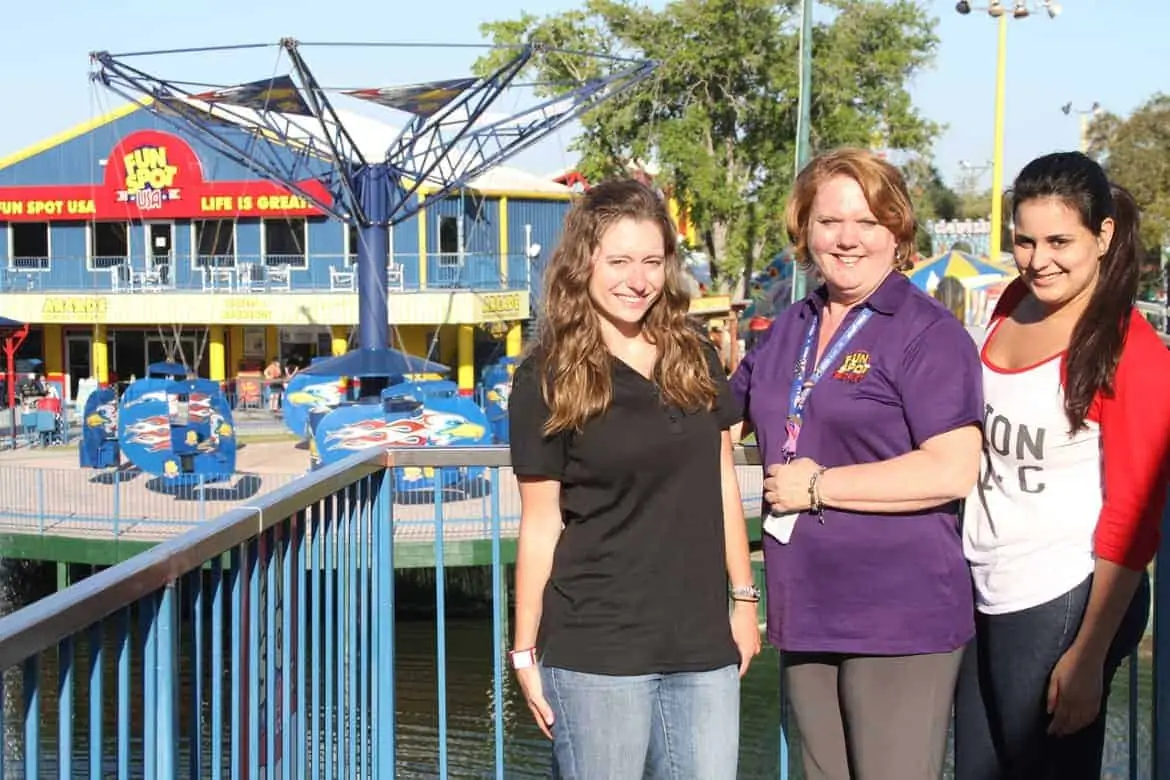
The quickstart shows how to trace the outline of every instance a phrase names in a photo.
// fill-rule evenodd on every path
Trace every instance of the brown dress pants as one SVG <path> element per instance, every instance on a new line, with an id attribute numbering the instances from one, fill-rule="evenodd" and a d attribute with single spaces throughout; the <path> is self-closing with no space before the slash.
<path id="1" fill-rule="evenodd" d="M 963 652 L 963 648 L 948 653 L 907 656 L 862 656 L 810 653 L 783 653 L 782 660 L 787 695 L 791 703 L 800 734 L 805 780 L 939 780 L 942 771 L 956 681 Z"/>

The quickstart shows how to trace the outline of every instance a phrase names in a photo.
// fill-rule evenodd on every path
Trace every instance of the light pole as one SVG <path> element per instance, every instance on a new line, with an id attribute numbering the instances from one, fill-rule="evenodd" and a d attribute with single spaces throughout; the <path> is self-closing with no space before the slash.
<path id="1" fill-rule="evenodd" d="M 811 92 L 812 50 L 812 12 L 813 0 L 801 0 L 801 29 L 799 37 L 799 73 L 800 77 L 798 99 L 798 117 L 794 175 L 798 175 L 810 157 L 810 114 Z"/>
<path id="2" fill-rule="evenodd" d="M 1088 133 L 1091 119 L 1096 116 L 1101 112 L 1101 107 L 1099 103 L 1094 101 L 1089 109 L 1075 109 L 1079 119 L 1079 148 L 1082 153 L 1088 153 L 1089 144 Z M 1072 102 L 1070 101 L 1061 107 L 1062 113 L 1067 116 L 1071 115 L 1074 111 Z"/>
<path id="3" fill-rule="evenodd" d="M 960 170 L 959 190 L 963 194 L 976 194 L 979 189 L 979 182 L 983 174 L 992 168 L 991 160 L 981 162 L 976 164 L 966 160 L 961 160 L 957 163 Z"/>
<path id="4" fill-rule="evenodd" d="M 987 6 L 978 8 L 985 11 L 998 22 L 998 35 L 993 138 L 991 223 L 990 227 L 989 258 L 992 262 L 998 262 L 1001 251 L 1003 213 L 1003 158 L 1006 74 L 1007 25 L 1009 13 L 1003 0 L 992 0 Z M 1012 5 L 1010 18 L 1023 19 L 1031 15 L 1031 4 L 1026 0 L 1016 0 Z M 1050 18 L 1055 18 L 1062 10 L 1054 0 L 1044 0 L 1037 6 L 1045 11 Z M 966 0 L 960 0 L 955 7 L 958 14 L 967 15 L 976 9 Z"/>
<path id="5" fill-rule="evenodd" d="M 812 67 L 812 12 L 813 0 L 801 0 L 801 29 L 799 39 L 799 75 L 798 112 L 794 178 L 800 173 L 810 157 L 810 118 Z M 790 301 L 795 302 L 805 297 L 807 284 L 806 273 L 797 265 L 794 257 Z"/>

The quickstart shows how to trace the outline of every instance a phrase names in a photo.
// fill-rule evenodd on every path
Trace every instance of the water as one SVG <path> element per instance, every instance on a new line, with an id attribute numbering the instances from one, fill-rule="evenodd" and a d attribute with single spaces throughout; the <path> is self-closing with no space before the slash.
<path id="1" fill-rule="evenodd" d="M 452 778 L 490 777 L 494 767 L 494 748 L 491 652 L 491 620 L 469 618 L 447 623 L 449 771 Z M 437 723 L 436 708 L 437 679 L 433 662 L 435 647 L 433 623 L 418 621 L 399 624 L 399 735 L 399 767 L 402 778 L 434 778 Z M 775 653 L 767 650 L 755 659 L 744 684 L 740 776 L 746 778 L 775 778 L 779 776 L 777 659 Z M 512 675 L 504 679 L 505 768 L 507 778 L 549 778 L 550 743 L 538 730 Z"/>
<path id="2" fill-rule="evenodd" d="M 461 609 L 447 621 L 447 707 L 448 771 L 451 778 L 488 778 L 494 774 L 494 697 L 491 612 L 475 606 Z M 432 778 L 437 776 L 438 723 L 436 626 L 430 613 L 431 604 L 419 604 L 420 610 L 402 610 L 397 627 L 397 706 L 398 776 L 404 778 Z M 775 778 L 779 776 L 779 689 L 778 656 L 766 646 L 742 683 L 740 778 Z M 537 728 L 510 673 L 503 680 L 503 711 L 506 777 L 511 778 L 549 778 L 550 745 Z M 1124 665 L 1113 688 L 1104 778 L 1128 778 L 1128 673 Z M 56 653 L 46 653 L 41 664 L 41 777 L 57 776 L 55 757 L 57 736 Z M 24 753 L 18 669 L 7 674 L 4 701 L 5 779 L 25 777 L 16 760 Z M 15 572 L 9 563 L 4 579 L 6 603 L 0 603 L 4 612 L 52 591 L 52 567 L 22 567 Z M 88 724 L 86 693 L 87 649 L 82 641 L 75 673 L 74 777 L 88 777 L 85 752 Z M 1139 778 L 1149 778 L 1151 684 L 1150 658 L 1147 651 L 1140 669 L 1139 698 Z M 106 676 L 103 719 L 105 743 L 104 777 L 115 777 L 116 690 L 111 676 Z M 141 752 L 141 695 L 132 697 L 135 752 Z M 180 746 L 180 774 L 186 776 L 188 745 Z M 132 674 L 134 680 L 141 681 L 141 656 L 135 653 Z M 190 712 L 185 708 L 180 719 L 180 734 L 185 736 Z M 107 665 L 113 658 L 113 641 L 107 632 Z M 142 766 L 132 766 L 131 777 L 143 778 Z M 187 681 L 190 659 L 183 658 L 183 679 Z M 188 701 L 186 688 L 179 693 Z"/>
<path id="3" fill-rule="evenodd" d="M 448 690 L 449 776 L 467 778 L 491 777 L 493 766 L 491 620 L 472 618 L 448 622 L 447 680 Z M 402 777 L 419 778 L 434 777 L 437 723 L 434 625 L 428 622 L 399 623 L 399 768 Z M 779 778 L 779 667 L 777 651 L 766 645 L 742 682 L 740 779 Z M 509 675 L 504 682 L 505 764 L 507 778 L 549 778 L 549 743 L 536 727 L 514 679 Z M 1128 669 L 1122 666 L 1111 695 L 1104 778 L 1120 780 L 1128 777 Z M 1139 712 L 1143 714 L 1139 732 L 1139 780 L 1149 779 L 1151 680 L 1150 656 L 1147 652 L 1140 667 Z M 794 749 L 791 778 L 801 777 Z"/>

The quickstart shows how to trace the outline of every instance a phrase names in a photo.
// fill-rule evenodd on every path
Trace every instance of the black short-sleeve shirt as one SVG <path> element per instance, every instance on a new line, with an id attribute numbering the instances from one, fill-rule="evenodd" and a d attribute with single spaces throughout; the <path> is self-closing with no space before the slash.
<path id="1" fill-rule="evenodd" d="M 708 365 L 720 391 L 716 408 L 686 411 L 666 405 L 655 384 L 618 359 L 612 359 L 613 400 L 605 413 L 588 421 L 581 432 L 543 436 L 541 428 L 550 413 L 541 396 L 538 354 L 528 358 L 516 369 L 509 403 L 511 460 L 516 475 L 559 480 L 564 528 L 556 547 L 550 578 L 545 589 L 537 646 L 544 665 L 590 673 L 622 675 L 708 670 L 739 662 L 729 627 L 721 478 L 721 433 L 741 419 L 713 348 Z"/>

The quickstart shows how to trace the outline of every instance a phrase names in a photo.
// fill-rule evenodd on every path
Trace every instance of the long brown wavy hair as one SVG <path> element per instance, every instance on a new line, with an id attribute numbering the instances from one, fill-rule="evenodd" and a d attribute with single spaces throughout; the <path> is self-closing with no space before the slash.
<path id="1" fill-rule="evenodd" d="M 662 198 L 651 188 L 633 179 L 606 181 L 590 189 L 576 201 L 565 218 L 563 233 L 545 272 L 543 310 L 534 347 L 542 380 L 542 395 L 551 412 L 544 426 L 545 436 L 564 431 L 580 431 L 586 421 L 606 411 L 612 399 L 611 373 L 614 359 L 603 341 L 599 314 L 589 292 L 595 254 L 606 231 L 622 219 L 651 222 L 661 229 L 665 247 L 665 282 L 659 296 L 642 319 L 643 335 L 660 351 L 652 378 L 666 403 L 685 410 L 712 409 L 718 392 L 710 374 L 702 336 L 688 323 L 689 297 L 682 284 L 683 272 L 677 250 L 677 230 Z"/>

